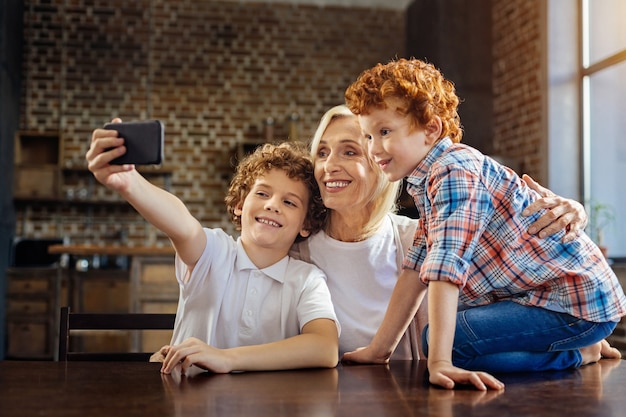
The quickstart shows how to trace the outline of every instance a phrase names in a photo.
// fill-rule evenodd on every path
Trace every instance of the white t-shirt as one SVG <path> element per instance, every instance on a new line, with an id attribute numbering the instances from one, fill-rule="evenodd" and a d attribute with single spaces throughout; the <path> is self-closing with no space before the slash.
<path id="1" fill-rule="evenodd" d="M 314 266 L 287 256 L 275 264 L 260 270 L 250 260 L 239 240 L 235 240 L 220 229 L 205 229 L 207 244 L 203 253 L 191 273 L 188 282 L 184 283 L 183 278 L 190 274 L 187 266 L 177 256 L 175 262 L 176 276 L 180 286 L 180 293 L 172 344 L 178 344 L 192 336 L 204 341 L 218 348 L 226 348 L 267 343 L 298 335 L 305 324 L 314 319 L 327 318 L 335 321 L 339 330 L 339 324 L 333 308 L 324 273 Z"/>
<path id="2" fill-rule="evenodd" d="M 342 326 L 342 331 L 339 341 L 340 355 L 357 348 L 369 345 L 383 319 L 401 268 L 401 263 L 407 248 L 412 244 L 418 220 L 390 214 L 385 219 L 376 234 L 368 239 L 360 242 L 343 242 L 333 239 L 323 232 L 316 234 L 298 245 L 308 244 L 308 256 L 313 263 L 325 272 L 337 316 Z M 412 354 L 411 341 L 407 332 L 392 355 L 392 359 L 406 359 L 417 358 L 417 354 Z M 417 345 L 416 335 L 413 334 L 413 350 Z M 292 256 L 298 256 L 298 250 L 290 252 Z M 305 256 L 301 255 L 306 260 L 310 260 Z"/>

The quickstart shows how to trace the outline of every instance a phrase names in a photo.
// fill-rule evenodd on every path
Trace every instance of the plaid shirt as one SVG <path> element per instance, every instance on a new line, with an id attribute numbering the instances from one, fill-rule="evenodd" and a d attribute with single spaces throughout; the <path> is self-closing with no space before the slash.
<path id="1" fill-rule="evenodd" d="M 404 262 L 404 268 L 419 270 L 422 281 L 443 280 L 457 284 L 460 288 L 460 301 L 465 304 L 478 305 L 509 299 L 522 304 L 543 307 L 595 322 L 614 321 L 626 314 L 626 298 L 617 278 L 597 247 L 584 232 L 571 243 L 562 243 L 564 231 L 543 239 L 527 233 L 528 228 L 543 212 L 527 217 L 521 216 L 522 210 L 539 197 L 516 173 L 464 144 L 453 144 L 448 137 L 438 142 L 408 178 L 407 190 L 414 199 L 422 221 L 415 235 L 414 246 L 410 248 Z"/>

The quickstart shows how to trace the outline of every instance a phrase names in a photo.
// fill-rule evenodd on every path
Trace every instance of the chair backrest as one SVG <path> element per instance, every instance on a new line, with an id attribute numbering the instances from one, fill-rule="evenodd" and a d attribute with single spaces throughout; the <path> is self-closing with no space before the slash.
<path id="1" fill-rule="evenodd" d="M 70 331 L 75 330 L 170 330 L 174 329 L 175 314 L 171 313 L 72 313 L 69 307 L 61 307 L 60 318 L 59 349 L 58 348 L 59 361 L 148 361 L 153 352 L 86 352 L 70 351 Z"/>

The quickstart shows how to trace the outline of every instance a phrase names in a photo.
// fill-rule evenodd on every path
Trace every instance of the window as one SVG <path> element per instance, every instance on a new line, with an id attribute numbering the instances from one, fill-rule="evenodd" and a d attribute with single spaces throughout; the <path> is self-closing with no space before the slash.
<path id="1" fill-rule="evenodd" d="M 590 231 L 595 239 L 594 220 L 599 224 L 607 214 L 612 218 L 601 233 L 602 244 L 606 246 L 610 257 L 626 257 L 626 82 L 626 26 L 622 25 L 626 17 L 626 3 L 622 0 L 604 0 L 600 1 L 583 0 L 579 2 L 581 20 L 581 67 L 579 83 L 581 87 L 582 153 L 582 171 L 583 197 L 590 215 Z"/>

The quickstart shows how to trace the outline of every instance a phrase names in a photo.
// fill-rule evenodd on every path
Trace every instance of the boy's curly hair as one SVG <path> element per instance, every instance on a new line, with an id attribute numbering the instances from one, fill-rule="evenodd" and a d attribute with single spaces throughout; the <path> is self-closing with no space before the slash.
<path id="1" fill-rule="evenodd" d="M 435 116 L 440 116 L 443 127 L 441 137 L 449 136 L 453 142 L 460 142 L 463 134 L 460 118 L 457 111 L 459 100 L 453 83 L 443 77 L 442 73 L 431 64 L 417 59 L 407 59 L 403 58 L 391 61 L 386 64 L 379 64 L 361 73 L 355 82 L 348 87 L 345 93 L 346 104 L 354 114 L 367 114 L 372 108 L 387 108 L 386 98 L 398 98 L 406 104 L 406 108 L 397 109 L 400 113 L 411 117 L 413 127 L 424 126 Z"/>
<path id="2" fill-rule="evenodd" d="M 244 158 L 238 165 L 234 176 L 231 181 L 225 200 L 231 221 L 237 226 L 237 230 L 241 230 L 241 218 L 234 213 L 235 209 L 242 205 L 257 179 L 273 169 L 283 170 L 290 179 L 298 180 L 304 183 L 309 192 L 309 201 L 305 219 L 304 228 L 313 234 L 322 229 L 326 219 L 326 210 L 321 198 L 319 188 L 314 176 L 314 166 L 306 144 L 302 142 L 285 142 L 280 144 L 265 144 L 256 148 L 254 152 Z M 295 241 L 303 239 L 299 234 Z"/>

